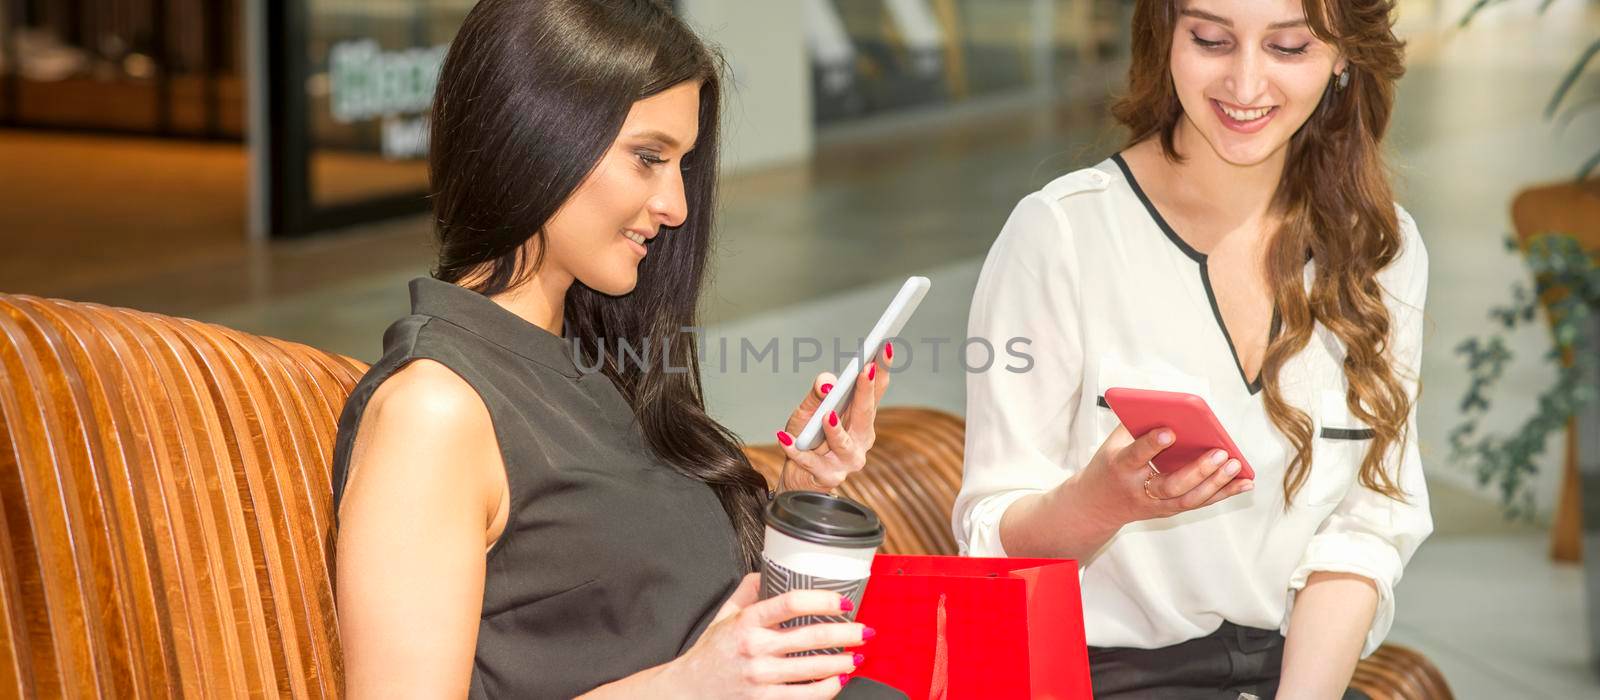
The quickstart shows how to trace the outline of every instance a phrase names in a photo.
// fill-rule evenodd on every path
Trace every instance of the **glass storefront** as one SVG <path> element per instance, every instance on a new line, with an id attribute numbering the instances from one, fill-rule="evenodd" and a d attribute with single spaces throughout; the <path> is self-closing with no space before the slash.
<path id="1" fill-rule="evenodd" d="M 1067 71 L 1098 63 L 1121 53 L 1128 2 L 1123 0 L 806 0 L 807 40 L 812 62 L 815 117 L 819 125 L 854 121 L 902 109 L 952 103 L 982 97 L 1037 90 L 1051 90 Z"/>
<path id="2" fill-rule="evenodd" d="M 280 96 L 293 110 L 281 116 L 286 138 L 279 140 L 280 183 L 288 190 L 282 208 L 290 219 L 277 230 L 302 232 L 424 208 L 427 108 L 445 49 L 474 0 L 303 0 L 285 3 L 277 36 L 288 37 L 289 56 L 271 70 Z M 1049 91 L 1066 72 L 1119 55 L 1127 2 L 1120 0 L 793 0 L 805 2 L 805 36 L 812 66 L 814 123 L 819 126 L 860 120 L 907 109 L 1031 91 Z"/>
<path id="3" fill-rule="evenodd" d="M 82 129 L 154 135 L 238 139 L 244 130 L 241 0 L 0 0 L 0 126 Z"/>
<path id="4" fill-rule="evenodd" d="M 252 157 L 261 166 L 257 195 L 266 218 L 258 223 L 274 236 L 294 236 L 426 210 L 428 109 L 446 48 L 475 0 L 0 0 L 0 126 L 84 129 L 167 137 L 242 138 L 247 120 L 262 127 L 252 138 Z M 903 111 L 1017 93 L 1048 92 L 1075 70 L 1122 54 L 1128 0 L 761 0 L 804 3 L 804 27 L 762 27 L 805 42 L 811 68 L 812 125 L 824 127 Z M 248 63 L 260 78 L 252 122 L 246 119 L 245 36 L 257 49 Z M 717 32 L 720 2 L 709 2 L 710 31 Z M 695 20 L 692 2 L 681 8 Z"/>
<path id="5" fill-rule="evenodd" d="M 311 201 L 314 207 L 346 206 L 364 201 L 418 193 L 426 190 L 427 113 L 440 66 L 449 43 L 474 0 L 309 0 L 307 51 L 310 74 L 306 82 L 310 152 Z"/>
<path id="6" fill-rule="evenodd" d="M 302 0 L 277 4 L 268 20 L 270 93 L 273 207 L 275 233 L 292 235 L 425 209 L 428 108 L 447 45 L 475 0 Z"/>

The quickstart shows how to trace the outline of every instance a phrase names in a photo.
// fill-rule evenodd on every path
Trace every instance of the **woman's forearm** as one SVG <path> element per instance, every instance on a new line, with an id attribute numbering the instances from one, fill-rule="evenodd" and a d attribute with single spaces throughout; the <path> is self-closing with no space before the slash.
<path id="1" fill-rule="evenodd" d="M 1024 497 L 1014 502 L 1001 517 L 1000 540 L 1007 555 L 1015 557 L 1042 557 L 1087 560 L 1110 540 L 1125 523 L 1114 513 L 1094 501 L 1083 488 L 1079 476 L 1075 475 L 1049 491 Z"/>
<path id="2" fill-rule="evenodd" d="M 1377 609 L 1378 595 L 1376 585 L 1368 578 L 1352 574 L 1317 572 L 1311 575 L 1303 589 L 1297 593 L 1288 631 L 1278 698 L 1289 700 L 1303 698 L 1338 698 L 1344 693 L 1352 677 Z"/>
<path id="3" fill-rule="evenodd" d="M 596 688 L 578 697 L 577 700 L 621 700 L 640 697 L 671 698 L 676 696 L 661 681 L 665 674 L 670 663 L 652 667 Z"/>

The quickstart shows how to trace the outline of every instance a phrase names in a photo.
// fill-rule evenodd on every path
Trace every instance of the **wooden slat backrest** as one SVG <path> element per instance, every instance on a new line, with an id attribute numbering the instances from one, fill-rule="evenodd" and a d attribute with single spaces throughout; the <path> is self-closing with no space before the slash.
<path id="1" fill-rule="evenodd" d="M 951 529 L 951 513 L 961 479 L 962 454 L 964 447 L 964 424 L 960 418 L 938 410 L 893 407 L 880 410 L 876 424 L 877 437 L 865 468 L 852 476 L 840 487 L 841 494 L 866 504 L 876 511 L 886 526 L 885 553 L 921 555 L 935 554 L 950 555 L 957 553 Z M 776 483 L 783 459 L 781 450 L 773 444 L 746 448 L 755 466 L 772 483 Z"/>
<path id="2" fill-rule="evenodd" d="M 365 369 L 360 363 L 295 344 L 270 340 L 207 324 L 97 305 L 0 295 L 0 553 L 0 696 L 37 697 L 337 697 L 342 677 L 333 595 L 329 474 L 334 425 L 344 397 Z"/>

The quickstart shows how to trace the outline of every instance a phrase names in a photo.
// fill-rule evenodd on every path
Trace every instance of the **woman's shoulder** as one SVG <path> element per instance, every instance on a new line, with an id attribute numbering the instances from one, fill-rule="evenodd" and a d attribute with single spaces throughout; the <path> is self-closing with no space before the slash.
<path id="1" fill-rule="evenodd" d="M 471 428 L 481 421 L 486 425 L 489 418 L 483 401 L 474 388 L 456 372 L 438 361 L 426 358 L 415 358 L 397 370 L 376 388 L 369 403 L 369 411 L 381 408 L 404 414 L 408 419 L 402 422 L 422 425 L 437 425 L 449 429 Z"/>
<path id="2" fill-rule="evenodd" d="M 361 441 L 416 443 L 423 442 L 439 445 L 455 445 L 470 451 L 494 443 L 494 430 L 491 416 L 484 401 L 470 383 L 446 365 L 431 359 L 417 358 L 400 367 L 374 387 L 361 420 Z"/>
<path id="3" fill-rule="evenodd" d="M 401 413 L 440 419 L 475 413 L 466 409 L 483 406 L 483 402 L 473 385 L 444 359 L 451 353 L 439 351 L 461 343 L 450 333 L 440 331 L 429 316 L 413 314 L 398 319 L 385 333 L 383 356 L 367 370 L 351 393 L 351 397 L 364 396 L 363 411 L 369 414 L 379 407 L 391 407 Z"/>
<path id="4" fill-rule="evenodd" d="M 1393 261 L 1383 271 L 1397 277 L 1410 278 L 1419 276 L 1425 281 L 1428 270 L 1428 253 L 1425 242 L 1413 217 L 1398 201 L 1395 205 L 1400 243 L 1400 251 Z"/>
<path id="5" fill-rule="evenodd" d="M 361 472 L 376 470 L 383 474 L 367 474 L 367 481 L 424 477 L 423 472 L 438 470 L 459 472 L 461 462 L 482 463 L 497 452 L 493 422 L 484 402 L 469 383 L 444 364 L 420 357 L 409 362 L 376 384 L 359 418 L 359 434 L 354 436 L 347 480 L 352 486 L 360 480 Z M 472 481 L 483 486 L 493 482 L 488 478 Z M 434 474 L 419 483 L 435 483 Z"/>
<path id="6" fill-rule="evenodd" d="M 1425 263 L 1427 255 L 1425 244 L 1418 227 L 1412 215 L 1400 204 L 1396 201 L 1395 206 L 1400 237 L 1402 244 L 1401 254 L 1397 258 L 1397 262 L 1404 260 L 1409 257 L 1418 257 Z"/>
<path id="7" fill-rule="evenodd" d="M 1076 197 L 1090 198 L 1109 192 L 1113 186 L 1125 178 L 1112 158 L 1108 158 L 1095 165 L 1075 170 L 1059 176 L 1023 199 L 1034 198 L 1053 203 L 1064 203 Z"/>
<path id="8" fill-rule="evenodd" d="M 1400 250 L 1393 260 L 1377 273 L 1378 283 L 1388 292 L 1388 302 L 1393 306 L 1397 304 L 1404 307 L 1421 308 L 1425 300 L 1429 269 L 1429 259 L 1425 243 L 1415 220 L 1401 204 L 1395 203 L 1400 244 Z"/>
<path id="9" fill-rule="evenodd" d="M 1040 194 L 1049 198 L 1059 200 L 1079 195 L 1091 195 L 1107 191 L 1115 184 L 1123 179 L 1123 175 L 1113 159 L 1107 158 L 1093 166 L 1078 169 L 1057 177 L 1039 190 Z"/>
<path id="10" fill-rule="evenodd" d="M 1073 229 L 1091 230 L 1101 227 L 1097 219 L 1104 216 L 1107 209 L 1100 198 L 1112 193 L 1113 186 L 1123 178 L 1111 158 L 1097 165 L 1072 171 L 1057 177 L 1038 189 L 1022 197 L 1013 210 L 1006 227 L 1029 237 L 1062 244 L 1070 240 Z"/>

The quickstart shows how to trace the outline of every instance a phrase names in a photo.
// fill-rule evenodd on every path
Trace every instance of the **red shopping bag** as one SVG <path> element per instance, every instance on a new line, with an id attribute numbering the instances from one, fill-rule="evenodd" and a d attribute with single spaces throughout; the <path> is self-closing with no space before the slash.
<path id="1" fill-rule="evenodd" d="M 867 657 L 855 674 L 892 685 L 914 699 L 961 700 L 968 698 L 1092 698 L 1077 563 L 1073 560 L 880 555 L 876 557 L 856 620 L 875 629 L 877 635 L 859 649 Z"/>

